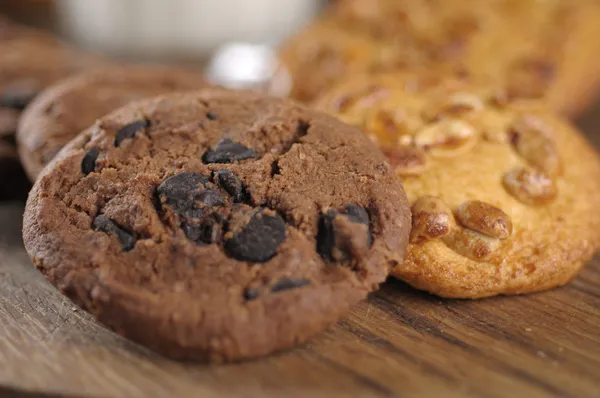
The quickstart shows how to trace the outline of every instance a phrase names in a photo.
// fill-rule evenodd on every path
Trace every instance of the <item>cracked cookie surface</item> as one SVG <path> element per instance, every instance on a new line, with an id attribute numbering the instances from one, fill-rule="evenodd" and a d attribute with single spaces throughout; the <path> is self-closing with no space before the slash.
<path id="1" fill-rule="evenodd" d="M 113 110 L 133 101 L 170 92 L 201 89 L 208 86 L 199 73 L 172 67 L 150 66 L 116 66 L 109 68 L 94 69 L 63 80 L 44 91 L 29 105 L 21 117 L 17 138 L 19 154 L 30 178 L 33 182 L 46 164 L 50 162 L 60 149 L 98 119 Z"/>
<path id="2" fill-rule="evenodd" d="M 361 127 L 370 138 L 379 145 L 402 180 L 412 209 L 412 232 L 405 262 L 391 273 L 416 287 L 445 297 L 470 298 L 533 292 L 563 285 L 573 278 L 600 245 L 600 217 L 596 209 L 600 200 L 600 163 L 597 155 L 577 130 L 566 122 L 549 113 L 539 102 L 532 100 L 511 100 L 502 90 L 474 85 L 464 80 L 450 79 L 424 73 L 418 75 L 400 72 L 357 76 L 350 82 L 341 84 L 317 100 L 316 107 L 338 116 L 346 122 Z"/>
<path id="3" fill-rule="evenodd" d="M 362 71 L 426 69 L 437 68 L 444 73 L 469 73 L 475 78 L 494 84 L 503 84 L 513 97 L 544 98 L 553 109 L 569 114 L 574 114 L 589 104 L 600 82 L 598 51 L 600 47 L 596 38 L 600 33 L 600 6 L 596 0 L 554 0 L 550 1 L 530 0 L 478 0 L 451 2 L 444 0 L 346 0 L 337 3 L 322 16 L 290 39 L 280 48 L 281 59 L 292 79 L 291 97 L 309 102 L 332 85 Z"/>
<path id="4" fill-rule="evenodd" d="M 237 360 L 259 356 L 300 343 L 337 320 L 385 279 L 392 267 L 402 261 L 410 226 L 410 211 L 400 183 L 378 149 L 356 128 L 289 101 L 217 89 L 208 89 L 193 93 L 167 95 L 130 104 L 106 116 L 65 147 L 40 176 L 30 195 L 24 221 L 24 243 L 36 267 L 65 294 L 116 332 L 170 357 L 215 360 Z"/>

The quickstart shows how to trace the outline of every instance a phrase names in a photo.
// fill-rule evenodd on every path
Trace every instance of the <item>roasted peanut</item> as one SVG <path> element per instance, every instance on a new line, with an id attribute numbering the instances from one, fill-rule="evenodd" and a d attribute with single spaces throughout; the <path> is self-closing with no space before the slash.
<path id="1" fill-rule="evenodd" d="M 422 174 L 426 169 L 428 164 L 426 155 L 423 150 L 414 147 L 406 146 L 399 146 L 390 150 L 384 149 L 383 152 L 387 157 L 389 162 L 399 176 L 413 176 Z"/>
<path id="2" fill-rule="evenodd" d="M 511 134 L 511 140 L 516 150 L 530 165 L 551 177 L 559 175 L 562 170 L 562 166 L 558 152 L 548 133 L 549 128 L 543 124 L 541 120 L 531 115 L 522 115 L 515 120 L 510 128 Z"/>
<path id="3" fill-rule="evenodd" d="M 464 112 L 475 111 L 479 111 L 483 109 L 484 105 L 483 101 L 476 95 L 466 92 L 457 92 L 450 95 L 446 102 L 445 112 L 452 115 L 455 114 L 460 114 Z"/>
<path id="4" fill-rule="evenodd" d="M 448 235 L 455 226 L 455 222 L 452 212 L 448 206 L 439 198 L 431 196 L 425 196 L 418 199 L 412 207 L 412 227 L 410 239 L 411 243 L 417 243 L 428 240 L 439 238 Z"/>
<path id="5" fill-rule="evenodd" d="M 366 131 L 377 136 L 378 140 L 382 146 L 387 147 L 396 145 L 400 143 L 408 142 L 412 141 L 412 134 L 422 126 L 422 121 L 417 117 L 411 114 L 409 110 L 405 109 L 396 109 L 374 108 L 367 113 L 364 125 Z"/>
<path id="6" fill-rule="evenodd" d="M 445 244 L 450 248 L 459 254 L 474 260 L 479 261 L 485 260 L 499 247 L 500 243 L 499 239 L 489 237 L 473 230 L 461 228 L 457 228 L 448 235 L 442 238 Z"/>
<path id="7" fill-rule="evenodd" d="M 534 169 L 530 168 L 516 168 L 506 173 L 503 178 L 503 184 L 508 193 L 523 203 L 530 205 L 545 205 L 552 201 L 557 196 L 557 188 L 553 180 L 545 174 Z"/>
<path id="8" fill-rule="evenodd" d="M 451 94 L 447 97 L 431 103 L 423 109 L 421 113 L 424 120 L 430 121 L 436 121 L 448 117 L 459 117 L 467 113 L 483 109 L 484 105 L 483 101 L 475 95 L 467 92 L 456 92 Z"/>
<path id="9" fill-rule="evenodd" d="M 476 131 L 469 123 L 458 120 L 446 119 L 430 125 L 417 132 L 415 136 L 415 145 L 429 152 L 435 157 L 450 157 L 458 155 L 471 149 L 474 145 L 476 141 Z"/>
<path id="10" fill-rule="evenodd" d="M 509 216 L 500 209 L 487 203 L 479 201 L 469 201 L 460 205 L 457 210 L 456 215 L 459 222 L 464 226 L 470 229 L 494 238 L 505 239 L 511 235 L 512 231 L 512 222 Z"/>

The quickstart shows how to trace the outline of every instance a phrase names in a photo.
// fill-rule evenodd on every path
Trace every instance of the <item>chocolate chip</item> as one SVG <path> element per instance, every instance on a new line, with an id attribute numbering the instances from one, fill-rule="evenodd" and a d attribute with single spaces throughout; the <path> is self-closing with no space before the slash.
<path id="1" fill-rule="evenodd" d="M 225 190 L 228 194 L 232 196 L 234 202 L 239 203 L 247 201 L 247 195 L 244 188 L 243 184 L 240 178 L 235 174 L 229 170 L 223 169 L 224 170 L 219 170 L 213 173 L 213 181 L 219 186 Z"/>
<path id="2" fill-rule="evenodd" d="M 119 240 L 122 246 L 123 250 L 127 252 L 133 249 L 135 245 L 136 241 L 135 237 L 131 234 L 117 225 L 117 224 L 107 218 L 103 215 L 100 215 L 95 218 L 93 222 L 93 226 L 94 230 L 106 233 L 110 235 L 115 235 Z"/>
<path id="3" fill-rule="evenodd" d="M 136 134 L 138 132 L 150 126 L 150 121 L 146 119 L 138 120 L 128 124 L 123 127 L 117 132 L 114 144 L 117 148 L 124 140 L 133 138 Z"/>
<path id="4" fill-rule="evenodd" d="M 225 202 L 225 198 L 221 192 L 215 189 L 209 189 L 204 192 L 200 193 L 196 196 L 196 202 L 199 202 L 203 205 L 207 207 L 215 207 L 222 206 Z"/>
<path id="5" fill-rule="evenodd" d="M 209 151 L 204 154 L 202 158 L 203 162 L 208 163 L 234 163 L 232 162 L 258 157 L 257 153 L 250 149 L 238 143 L 234 142 L 230 139 L 226 138 L 221 140 L 212 151 Z"/>
<path id="6" fill-rule="evenodd" d="M 13 109 L 20 110 L 24 110 L 27 106 L 34 98 L 37 94 L 37 92 L 32 85 L 23 83 L 18 83 L 10 86 L 6 88 L 0 96 L 0 106 Z"/>
<path id="7" fill-rule="evenodd" d="M 370 248 L 372 244 L 372 235 L 370 227 L 370 218 L 368 212 L 363 208 L 357 205 L 350 204 L 346 206 L 344 210 L 347 215 L 349 220 L 355 223 L 365 224 L 369 227 L 367 230 L 367 244 Z"/>
<path id="8" fill-rule="evenodd" d="M 248 301 L 254 300 L 260 296 L 260 290 L 257 288 L 246 288 L 244 292 L 244 298 L 247 302 Z"/>
<path id="9" fill-rule="evenodd" d="M 279 280 L 276 284 L 272 286 L 271 291 L 274 293 L 292 289 L 303 287 L 311 284 L 311 280 L 301 279 L 286 279 L 288 278 Z"/>
<path id="10" fill-rule="evenodd" d="M 280 175 L 281 173 L 280 167 L 279 166 L 278 161 L 274 161 L 271 165 L 271 177 L 273 177 L 276 175 Z"/>
<path id="11" fill-rule="evenodd" d="M 322 257 L 328 261 L 345 261 L 362 254 L 360 252 L 372 246 L 372 234 L 370 230 L 370 219 L 368 214 L 364 208 L 356 205 L 347 205 L 340 211 L 330 209 L 326 213 L 321 215 L 319 222 L 317 238 L 317 250 Z M 343 223 L 335 223 L 339 217 L 343 217 L 352 224 L 362 224 L 367 226 L 365 239 L 360 246 L 362 236 L 356 236 L 359 230 L 351 227 L 344 227 Z M 359 246 L 355 246 L 358 242 Z"/>
<path id="12" fill-rule="evenodd" d="M 285 222 L 278 214 L 270 215 L 266 214 L 264 208 L 255 213 L 245 225 L 225 242 L 224 248 L 225 252 L 228 256 L 240 261 L 257 262 L 265 262 L 271 259 L 276 253 L 278 247 L 285 240 Z"/>
<path id="13" fill-rule="evenodd" d="M 209 111 L 206 115 L 206 116 L 209 120 L 213 120 L 213 121 L 217 119 L 218 118 L 217 114 L 210 112 Z"/>
<path id="14" fill-rule="evenodd" d="M 81 170 L 84 175 L 88 175 L 94 171 L 96 166 L 96 162 L 99 155 L 99 151 L 93 147 L 85 154 L 82 160 L 81 165 Z"/>
<path id="15" fill-rule="evenodd" d="M 199 218 L 203 216 L 206 212 L 207 208 L 217 207 L 223 205 L 226 199 L 222 193 L 216 189 L 212 189 L 208 186 L 209 182 L 208 178 L 193 172 L 184 172 L 168 178 L 158 186 L 157 193 L 161 202 L 170 206 L 177 212 L 188 217 Z"/>
<path id="16" fill-rule="evenodd" d="M 297 140 L 298 138 L 306 136 L 310 127 L 310 123 L 306 121 L 302 120 L 299 120 L 298 123 L 296 134 Z"/>
<path id="17" fill-rule="evenodd" d="M 352 222 L 365 224 L 368 225 L 370 224 L 370 218 L 366 210 L 360 206 L 351 204 L 344 207 L 344 212 Z"/>
<path id="18" fill-rule="evenodd" d="M 329 261 L 333 261 L 332 251 L 335 246 L 335 232 L 333 222 L 338 213 L 334 210 L 329 210 L 324 214 L 322 214 L 319 221 L 317 239 L 317 250 L 322 257 Z"/>
<path id="19" fill-rule="evenodd" d="M 220 242 L 223 232 L 223 222 L 218 219 L 219 215 L 217 214 L 213 214 L 214 217 L 208 220 L 202 220 L 202 224 L 196 226 L 196 225 L 183 224 L 182 228 L 187 238 L 199 245 L 207 245 Z"/>

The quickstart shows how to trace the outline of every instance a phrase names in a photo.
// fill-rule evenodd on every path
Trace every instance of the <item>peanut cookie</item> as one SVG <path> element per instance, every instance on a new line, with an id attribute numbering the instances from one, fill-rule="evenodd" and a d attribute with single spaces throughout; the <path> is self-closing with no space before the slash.
<path id="1" fill-rule="evenodd" d="M 323 113 L 310 110 L 289 101 L 216 89 L 207 89 L 199 92 L 167 95 L 130 104 L 103 118 L 64 148 L 38 178 L 27 204 L 24 225 L 24 243 L 36 267 L 67 296 L 115 331 L 154 350 L 174 358 L 238 360 L 266 354 L 301 343 L 337 320 L 385 279 L 392 267 L 402 261 L 410 226 L 410 211 L 400 183 L 378 149 L 357 129 Z"/>
<path id="2" fill-rule="evenodd" d="M 574 114 L 588 104 L 600 80 L 600 3 L 593 0 L 502 0 L 449 2 L 445 0 L 348 0 L 336 3 L 321 18 L 289 40 L 281 49 L 281 57 L 293 79 L 292 97 L 308 102 L 333 83 L 347 79 L 358 71 L 436 68 L 438 73 L 457 74 L 469 73 L 473 79 L 505 85 L 508 94 L 515 97 L 544 98 L 551 108 L 567 114 Z"/>
<path id="3" fill-rule="evenodd" d="M 378 143 L 403 181 L 412 209 L 412 230 L 406 261 L 394 269 L 393 274 L 416 287 L 444 297 L 476 298 L 501 294 L 520 294 L 552 288 L 566 283 L 573 278 L 598 247 L 600 240 L 600 215 L 597 210 L 600 199 L 600 163 L 597 155 L 579 133 L 566 122 L 550 114 L 536 101 L 510 101 L 509 96 L 485 87 L 477 87 L 464 81 L 397 73 L 358 76 L 334 88 L 317 102 L 317 108 L 337 114 L 342 120 L 362 127 L 373 141 Z"/>
<path id="4" fill-rule="evenodd" d="M 60 81 L 46 90 L 33 101 L 22 115 L 17 136 L 19 154 L 30 179 L 34 181 L 43 168 L 57 154 L 60 149 L 86 128 L 93 124 L 95 120 L 132 101 L 169 92 L 204 88 L 207 84 L 198 73 L 175 68 L 154 66 L 115 66 L 86 72 Z"/>

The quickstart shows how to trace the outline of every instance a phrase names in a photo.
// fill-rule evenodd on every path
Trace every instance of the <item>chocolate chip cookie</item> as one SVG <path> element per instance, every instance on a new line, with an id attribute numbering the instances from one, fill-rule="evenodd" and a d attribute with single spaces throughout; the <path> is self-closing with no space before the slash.
<path id="1" fill-rule="evenodd" d="M 96 57 L 81 53 L 69 47 L 54 37 L 41 31 L 16 24 L 2 18 L 0 22 L 0 84 L 0 135 L 15 133 L 18 115 L 37 94 L 44 88 L 62 78 L 103 61 Z"/>
<path id="2" fill-rule="evenodd" d="M 22 115 L 17 136 L 19 153 L 24 166 L 30 178 L 34 181 L 43 168 L 57 154 L 60 149 L 86 128 L 93 124 L 95 120 L 132 101 L 169 92 L 204 88 L 208 85 L 199 74 L 191 71 L 168 67 L 152 66 L 117 66 L 90 71 L 62 80 L 46 90 L 36 98 Z"/>
<path id="3" fill-rule="evenodd" d="M 96 316 L 99 321 L 128 338 L 170 357 L 209 360 L 237 360 L 264 355 L 302 342 L 342 317 L 348 309 L 384 281 L 391 268 L 402 261 L 410 226 L 410 211 L 400 183 L 376 146 L 356 128 L 344 124 L 330 116 L 287 101 L 215 88 L 192 93 L 171 94 L 130 104 L 101 119 L 64 148 L 38 178 L 27 204 L 24 225 L 24 243 L 36 267 L 73 301 Z"/>
<path id="4" fill-rule="evenodd" d="M 594 0 L 562 0 L 548 1 L 530 0 L 449 2 L 445 0 L 348 0 L 338 2 L 319 19 L 281 46 L 281 57 L 293 79 L 292 96 L 303 101 L 310 101 L 332 84 L 349 78 L 358 71 L 369 71 L 434 68 L 449 75 L 469 73 L 475 79 L 504 85 L 511 97 L 544 98 L 551 108 L 570 115 L 580 110 L 589 103 L 600 82 L 600 42 L 596 39 L 600 34 L 600 3 Z"/>
<path id="5" fill-rule="evenodd" d="M 514 101 L 504 91 L 470 84 L 466 81 L 403 73 L 358 76 L 336 87 L 318 101 L 317 108 L 330 111 L 345 121 L 363 128 L 374 142 L 378 143 L 401 178 L 412 207 L 412 232 L 405 262 L 394 269 L 392 274 L 416 287 L 444 297 L 475 298 L 503 294 L 520 294 L 552 288 L 566 283 L 574 277 L 600 244 L 600 215 L 597 210 L 600 199 L 600 162 L 596 153 L 574 127 L 549 113 L 536 100 Z"/>

